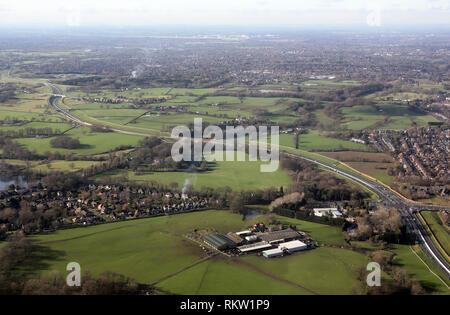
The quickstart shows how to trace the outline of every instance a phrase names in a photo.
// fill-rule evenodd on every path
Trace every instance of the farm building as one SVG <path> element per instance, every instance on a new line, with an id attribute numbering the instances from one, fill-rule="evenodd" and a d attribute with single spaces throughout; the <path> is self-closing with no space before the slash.
<path id="1" fill-rule="evenodd" d="M 294 241 L 287 242 L 279 244 L 279 248 L 282 250 L 286 250 L 289 252 L 294 252 L 307 249 L 307 245 L 304 243 L 298 240 L 294 240 Z"/>
<path id="2" fill-rule="evenodd" d="M 263 241 L 264 242 L 261 242 L 245 245 L 238 247 L 238 250 L 242 253 L 248 253 L 258 251 L 265 249 L 271 248 L 272 246 L 272 245 L 268 243 Z"/>
<path id="3" fill-rule="evenodd" d="M 264 251 L 263 252 L 263 256 L 267 258 L 269 258 L 281 256 L 283 255 L 283 250 L 282 250 L 279 248 L 274 248 L 276 249 L 272 249 Z"/>
<path id="4" fill-rule="evenodd" d="M 231 239 L 224 235 L 220 234 L 211 234 L 213 235 L 208 235 L 204 237 L 204 242 L 209 245 L 218 250 L 223 250 L 227 249 L 234 248 L 236 247 L 236 243 Z"/>
<path id="5" fill-rule="evenodd" d="M 284 230 L 269 232 L 258 234 L 258 237 L 262 240 L 272 244 L 280 243 L 283 242 L 296 239 L 300 237 L 301 236 L 298 232 L 291 229 L 286 229 Z"/>
<path id="6" fill-rule="evenodd" d="M 254 235 L 249 235 L 251 236 L 246 236 L 245 239 L 247 242 L 256 242 L 258 240 L 258 236 Z"/>
<path id="7" fill-rule="evenodd" d="M 244 237 L 252 234 L 252 232 L 248 230 L 243 231 L 237 232 L 235 234 L 241 237 Z"/>
<path id="8" fill-rule="evenodd" d="M 237 244 L 239 244 L 243 242 L 243 241 L 242 237 L 238 236 L 236 233 L 229 232 L 226 236 Z"/>

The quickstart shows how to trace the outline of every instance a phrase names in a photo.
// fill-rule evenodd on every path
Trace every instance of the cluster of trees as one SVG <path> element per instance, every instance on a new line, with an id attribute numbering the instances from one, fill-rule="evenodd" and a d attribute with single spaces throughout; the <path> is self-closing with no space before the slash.
<path id="1" fill-rule="evenodd" d="M 19 144 L 8 138 L 0 136 L 0 148 L 2 149 L 1 156 L 6 159 L 34 160 L 39 158 L 39 156 L 35 153 L 31 152 L 25 148 L 19 145 Z"/>
<path id="2" fill-rule="evenodd" d="M 45 136 L 51 136 L 60 134 L 60 130 L 58 129 L 54 129 L 50 127 L 37 128 L 29 127 L 25 127 L 27 128 L 23 128 L 16 130 L 0 130 L 0 137 L 18 138 L 29 137 L 38 136 L 36 135 Z"/>
<path id="3" fill-rule="evenodd" d="M 304 200 L 304 193 L 294 192 L 295 193 L 288 194 L 278 198 L 271 202 L 269 206 L 269 210 L 272 211 L 278 208 L 280 208 L 289 205 L 296 205 L 300 206 L 300 205 Z"/>
<path id="4" fill-rule="evenodd" d="M 106 126 L 91 125 L 93 126 L 90 127 L 91 131 L 92 132 L 107 133 L 112 132 L 112 129 L 110 127 Z"/>
<path id="5" fill-rule="evenodd" d="M 361 267 L 357 269 L 357 276 L 362 288 L 358 291 L 364 291 L 370 295 L 422 295 L 427 293 L 426 291 L 418 281 L 414 279 L 404 270 L 396 266 L 394 262 L 395 257 L 392 253 L 381 250 L 371 252 L 370 256 L 371 260 L 378 263 L 383 271 L 389 275 L 391 279 L 382 278 L 381 286 L 367 287 L 366 282 L 366 278 L 367 272 L 365 268 Z"/>
<path id="6" fill-rule="evenodd" d="M 133 170 L 137 170 L 141 166 L 151 166 L 159 168 L 171 168 L 175 169 L 179 168 L 183 162 L 175 162 L 171 157 L 171 144 L 164 142 L 159 138 L 155 137 L 149 137 L 140 141 L 136 150 L 131 153 L 130 156 L 131 162 L 130 160 L 129 167 Z"/>
<path id="7" fill-rule="evenodd" d="M 59 136 L 61 137 L 56 137 L 51 140 L 50 143 L 51 147 L 56 148 L 73 149 L 77 149 L 81 147 L 80 141 L 77 139 L 72 138 L 68 136 Z"/>
<path id="8" fill-rule="evenodd" d="M 368 193 L 363 191 L 357 187 L 348 184 L 345 180 L 337 178 L 324 172 L 319 172 L 316 166 L 302 160 L 283 156 L 281 160 L 281 167 L 286 170 L 294 181 L 295 182 L 286 188 L 286 193 L 298 192 L 304 194 L 304 197 L 307 203 L 313 203 L 316 201 L 338 201 L 351 200 L 358 201 L 362 204 L 364 199 L 369 197 Z"/>
<path id="9" fill-rule="evenodd" d="M 371 239 L 376 242 L 382 241 L 390 243 L 397 243 L 409 241 L 405 227 L 398 212 L 394 209 L 387 209 L 381 206 L 378 210 L 370 214 L 366 213 L 356 218 L 358 225 L 357 230 L 349 234 L 349 238 L 363 241 Z"/>
<path id="10" fill-rule="evenodd" d="M 89 182 L 89 180 L 77 173 L 60 173 L 56 172 L 46 176 L 42 178 L 42 182 L 46 189 L 50 191 L 75 191 L 85 185 Z"/>
<path id="11" fill-rule="evenodd" d="M 6 84 L 2 83 L 0 85 L 0 103 L 8 102 L 10 100 L 15 98 L 16 88 L 17 88 L 15 85 L 7 83 Z"/>

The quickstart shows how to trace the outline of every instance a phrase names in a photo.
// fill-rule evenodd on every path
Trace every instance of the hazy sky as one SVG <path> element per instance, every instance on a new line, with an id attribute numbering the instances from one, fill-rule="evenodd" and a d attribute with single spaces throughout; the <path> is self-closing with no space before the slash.
<path id="1" fill-rule="evenodd" d="M 121 26 L 140 26 L 164 24 L 188 24 L 199 25 L 203 24 L 226 25 L 291 24 L 319 24 L 323 25 L 336 24 L 366 24 L 373 26 L 396 24 L 450 24 L 450 0 L 304 0 L 145 0 L 10 0 L 0 0 L 0 25 L 5 25 L 78 26 L 110 25 Z"/>

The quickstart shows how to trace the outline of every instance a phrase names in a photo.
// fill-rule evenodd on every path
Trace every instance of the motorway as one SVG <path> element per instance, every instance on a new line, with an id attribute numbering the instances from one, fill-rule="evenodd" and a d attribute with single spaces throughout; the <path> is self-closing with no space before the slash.
<path id="1" fill-rule="evenodd" d="M 88 126 L 92 126 L 92 124 L 84 121 L 77 117 L 73 115 L 67 110 L 64 109 L 59 106 L 59 100 L 63 98 L 64 97 L 63 92 L 59 87 L 53 84 L 49 83 L 45 84 L 52 88 L 54 95 L 50 96 L 49 101 L 49 103 L 56 111 L 64 116 L 70 120 L 77 123 Z"/>
<path id="2" fill-rule="evenodd" d="M 435 205 L 426 205 L 415 203 L 401 197 L 392 191 L 380 184 L 372 181 L 362 176 L 336 168 L 334 165 L 329 164 L 310 158 L 286 152 L 282 152 L 284 155 L 299 159 L 305 160 L 320 166 L 330 171 L 338 174 L 354 181 L 365 187 L 380 197 L 382 204 L 389 208 L 394 208 L 398 210 L 404 223 L 416 242 L 419 244 L 424 252 L 445 275 L 450 279 L 450 266 L 449 262 L 440 251 L 428 233 L 418 219 L 415 214 L 411 213 L 411 209 L 416 211 L 425 210 L 450 210 L 450 207 L 439 206 Z M 49 103 L 55 110 L 63 115 L 70 120 L 83 125 L 92 126 L 92 124 L 81 119 L 73 115 L 68 111 L 59 106 L 58 101 L 64 97 L 62 90 L 54 84 L 47 83 L 53 90 L 54 94 L 49 98 Z M 130 134 L 138 134 L 117 129 L 113 129 L 113 131 Z"/>
<path id="3" fill-rule="evenodd" d="M 450 207 L 431 205 L 426 205 L 414 203 L 403 198 L 393 192 L 382 185 L 371 181 L 361 176 L 338 169 L 334 166 L 310 158 L 297 155 L 290 153 L 282 152 L 287 156 L 308 161 L 357 182 L 379 196 L 383 204 L 388 208 L 393 208 L 398 210 L 403 222 L 414 239 L 421 247 L 424 252 L 445 275 L 450 279 L 450 265 L 448 261 L 441 252 L 415 214 L 411 213 L 410 208 L 416 211 L 425 210 L 450 210 Z"/>

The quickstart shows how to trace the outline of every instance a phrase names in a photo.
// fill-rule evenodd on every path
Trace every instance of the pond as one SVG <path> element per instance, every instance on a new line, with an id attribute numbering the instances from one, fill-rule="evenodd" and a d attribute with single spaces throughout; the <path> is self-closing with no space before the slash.
<path id="1" fill-rule="evenodd" d="M 243 219 L 246 220 L 250 220 L 262 214 L 260 211 L 254 210 L 250 210 L 248 211 L 244 214 L 244 215 Z"/>
<path id="2" fill-rule="evenodd" d="M 17 185 L 21 187 L 26 187 L 28 186 L 28 182 L 21 176 L 15 176 L 11 177 L 5 176 L 0 176 L 0 191 L 3 191 L 8 189 L 9 185 L 13 184 L 17 186 Z"/>

